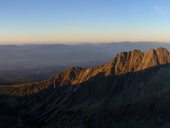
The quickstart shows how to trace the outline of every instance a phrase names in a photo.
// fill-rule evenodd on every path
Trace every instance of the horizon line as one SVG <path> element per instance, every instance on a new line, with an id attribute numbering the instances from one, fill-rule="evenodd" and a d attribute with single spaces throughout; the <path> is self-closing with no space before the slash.
<path id="1" fill-rule="evenodd" d="M 110 41 L 104 42 L 105 41 L 97 42 L 23 42 L 21 43 L 17 42 L 19 43 L 15 42 L 0 42 L 0 46 L 6 46 L 10 45 L 8 46 L 12 45 L 10 46 L 14 45 L 18 46 L 27 45 L 76 45 L 91 44 L 110 44 L 115 43 L 113 44 L 124 43 L 162 43 L 169 44 L 170 42 L 170 41 L 149 41 L 145 40 L 147 41 L 112 41 L 108 42 Z"/>

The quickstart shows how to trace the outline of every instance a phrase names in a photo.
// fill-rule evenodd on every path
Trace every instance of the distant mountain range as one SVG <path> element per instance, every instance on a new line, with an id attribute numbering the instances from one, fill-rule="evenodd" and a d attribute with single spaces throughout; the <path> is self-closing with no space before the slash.
<path id="1" fill-rule="evenodd" d="M 94 67 L 89 68 L 76 67 L 68 68 L 62 72 L 52 76 L 48 79 L 41 82 L 30 84 L 24 84 L 21 86 L 0 86 L 0 127 L 9 127 L 16 128 L 20 127 L 29 128 L 81 128 L 153 128 L 165 128 L 170 127 L 170 85 L 169 87 L 170 81 L 169 77 L 170 75 L 170 54 L 167 49 L 161 47 L 156 49 L 151 49 L 144 52 L 138 49 L 131 51 L 121 52 L 114 56 L 108 63 Z"/>

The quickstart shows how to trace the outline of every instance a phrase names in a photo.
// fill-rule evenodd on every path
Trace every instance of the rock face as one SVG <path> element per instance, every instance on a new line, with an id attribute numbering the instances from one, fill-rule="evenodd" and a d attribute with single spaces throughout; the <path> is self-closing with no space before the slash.
<path id="1" fill-rule="evenodd" d="M 170 127 L 170 82 L 169 75 L 170 77 L 170 53 L 164 48 L 159 48 L 155 50 L 153 48 L 146 52 L 141 52 L 140 50 L 136 50 L 128 52 L 122 52 L 115 56 L 109 63 L 93 68 L 85 68 L 77 67 L 69 68 L 64 71 L 53 76 L 47 80 L 37 84 L 38 85 L 27 85 L 20 87 L 1 87 L 0 92 L 2 94 L 9 94 L 0 96 L 0 127 L 8 127 L 16 128 L 20 127 L 29 128 L 81 128 L 153 128 L 165 128 Z"/>

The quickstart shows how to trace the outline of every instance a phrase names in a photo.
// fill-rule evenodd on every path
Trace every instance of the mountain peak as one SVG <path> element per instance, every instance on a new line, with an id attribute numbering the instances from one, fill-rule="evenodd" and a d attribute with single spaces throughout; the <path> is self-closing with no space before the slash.
<path id="1" fill-rule="evenodd" d="M 149 50 L 145 52 L 142 52 L 138 49 L 136 49 L 132 51 L 127 52 L 123 52 L 119 53 L 116 57 L 116 64 L 114 65 L 115 69 L 115 74 L 121 74 L 131 72 L 143 70 L 148 68 L 156 66 L 160 64 L 165 64 L 170 63 L 170 56 L 168 50 L 165 48 L 159 47 L 161 48 L 157 48 L 156 50 L 152 48 Z"/>
<path id="2" fill-rule="evenodd" d="M 157 47 L 156 52 L 158 58 L 159 64 L 163 64 L 170 63 L 170 55 L 167 49 L 165 48 L 158 48 Z"/>
<path id="3" fill-rule="evenodd" d="M 145 52 L 140 51 L 139 49 L 135 49 L 132 51 L 125 52 L 121 52 L 114 57 L 112 61 L 104 65 L 101 65 L 94 68 L 88 68 L 74 67 L 66 69 L 64 72 L 58 74 L 54 77 L 55 81 L 59 81 L 58 82 L 57 84 L 62 86 L 63 85 L 69 84 L 73 85 L 77 85 L 87 81 L 93 77 L 94 77 L 100 74 L 104 74 L 106 76 L 113 76 L 140 71 L 159 65 L 164 64 L 170 63 L 170 55 L 166 48 L 158 48 L 155 50 L 156 49 L 151 49 Z"/>

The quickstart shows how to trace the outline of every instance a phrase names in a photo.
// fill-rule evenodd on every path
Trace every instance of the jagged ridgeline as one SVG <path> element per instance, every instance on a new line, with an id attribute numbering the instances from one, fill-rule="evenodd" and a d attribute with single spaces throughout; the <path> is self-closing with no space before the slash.
<path id="1" fill-rule="evenodd" d="M 1 88 L 0 93 L 2 94 L 6 94 L 19 96 L 30 95 L 37 93 L 47 88 L 52 87 L 60 86 L 73 85 L 78 85 L 82 83 L 86 82 L 92 78 L 101 74 L 103 74 L 103 77 L 112 76 L 116 76 L 129 73 L 143 71 L 143 70 L 157 66 L 165 65 L 170 63 L 170 53 L 164 48 L 157 48 L 156 50 L 154 49 L 150 49 L 150 50 L 146 52 L 142 52 L 138 49 L 132 50 L 134 51 L 125 52 L 121 52 L 114 57 L 110 62 L 104 65 L 100 65 L 100 66 L 93 68 L 87 68 L 75 67 L 69 68 L 64 71 L 53 76 L 47 80 L 44 81 L 40 83 L 26 85 L 22 84 L 22 86 L 13 86 L 0 87 Z"/>
<path id="2" fill-rule="evenodd" d="M 135 50 L 127 52 L 122 52 L 118 54 L 108 63 L 94 68 L 87 68 L 75 67 L 69 68 L 60 73 L 57 74 L 42 82 L 32 85 L 12 86 L 0 87 L 0 121 L 0 127 L 43 128 L 119 128 L 166 128 L 170 127 L 170 71 L 170 53 L 164 48 L 158 48 L 156 49 L 150 49 L 149 51 L 143 52 L 139 50 Z"/>

